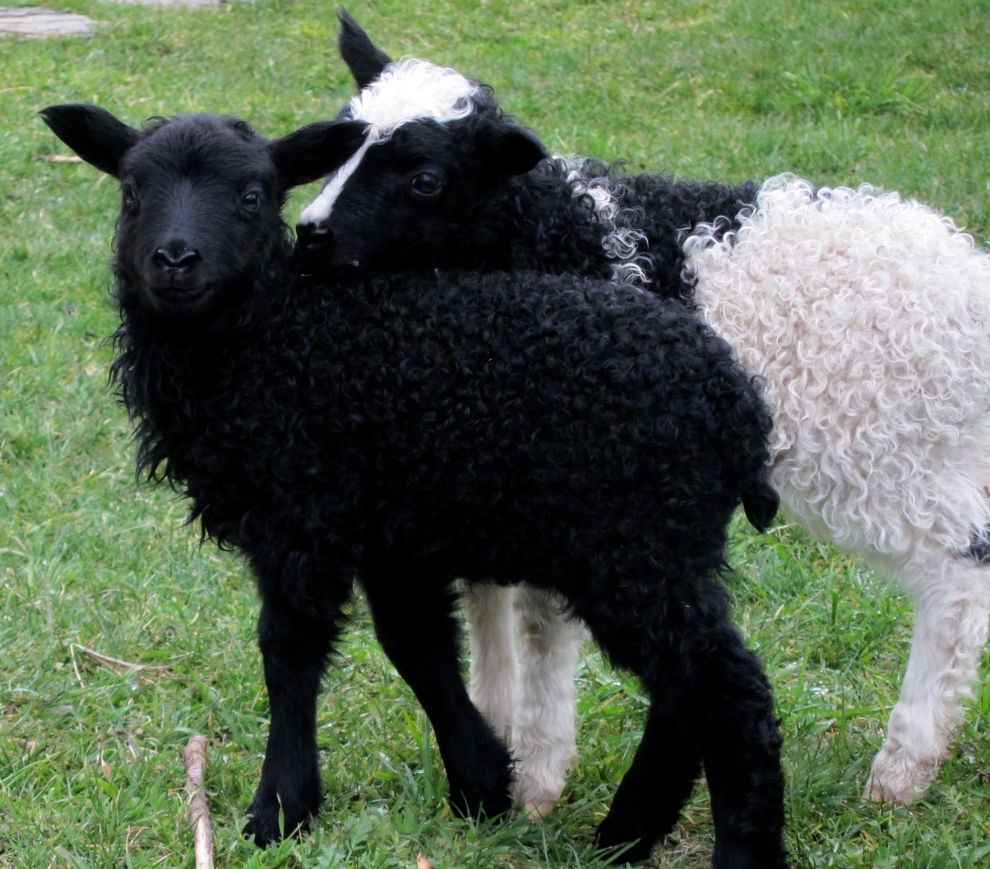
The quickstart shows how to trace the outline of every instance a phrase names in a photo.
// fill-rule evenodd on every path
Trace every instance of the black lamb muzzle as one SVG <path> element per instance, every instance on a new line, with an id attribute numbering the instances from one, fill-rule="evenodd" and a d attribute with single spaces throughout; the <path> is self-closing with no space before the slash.
<path id="1" fill-rule="evenodd" d="M 328 219 L 318 222 L 298 223 L 296 227 L 297 239 L 297 251 L 308 272 L 327 279 L 336 278 L 361 266 L 375 268 L 383 261 L 376 242 L 378 235 L 375 231 L 355 232 L 348 221 L 334 222 L 336 210 Z"/>
<path id="2" fill-rule="evenodd" d="M 156 290 L 175 291 L 183 294 L 200 291 L 199 282 L 199 267 L 204 259 L 198 250 L 181 239 L 172 239 L 156 248 L 151 258 L 150 278 L 153 274 L 155 281 L 149 280 L 149 284 Z"/>
<path id="3" fill-rule="evenodd" d="M 315 222 L 301 222 L 296 223 L 296 231 L 300 250 L 305 254 L 318 254 L 323 255 L 329 252 L 333 245 L 334 235 L 327 221 Z"/>
<path id="4" fill-rule="evenodd" d="M 236 262 L 241 258 L 228 252 L 226 256 L 218 256 L 214 245 L 204 244 L 193 226 L 184 226 L 185 232 L 154 233 L 154 218 L 149 224 L 134 226 L 134 235 L 140 239 L 134 250 L 138 253 L 132 261 L 134 267 L 130 270 L 139 286 L 141 299 L 158 313 L 173 316 L 200 314 L 211 307 L 218 290 L 226 280 L 232 280 L 245 270 L 244 264 Z"/>

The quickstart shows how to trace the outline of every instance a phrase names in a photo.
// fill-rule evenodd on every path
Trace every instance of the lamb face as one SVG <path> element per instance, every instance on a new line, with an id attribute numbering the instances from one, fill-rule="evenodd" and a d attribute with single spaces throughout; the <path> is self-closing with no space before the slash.
<path id="1" fill-rule="evenodd" d="M 459 265 L 459 249 L 471 250 L 463 261 L 474 262 L 485 245 L 484 220 L 479 220 L 479 206 L 504 189 L 506 178 L 529 171 L 548 154 L 534 134 L 503 116 L 487 89 L 453 70 L 410 58 L 394 64 L 376 48 L 349 15 L 341 12 L 340 50 L 361 91 L 337 117 L 367 122 L 370 131 L 363 145 L 345 165 L 327 178 L 319 197 L 304 210 L 297 227 L 301 248 L 314 270 L 331 272 L 354 267 L 399 268 Z"/>
<path id="2" fill-rule="evenodd" d="M 118 267 L 140 289 L 143 300 L 160 314 L 174 317 L 191 316 L 206 312 L 226 288 L 243 281 L 255 270 L 258 251 L 267 247 L 266 239 L 279 229 L 281 197 L 275 167 L 267 153 L 266 144 L 243 123 L 195 116 L 168 121 L 129 151 L 121 163 L 122 203 L 118 228 Z"/>
<path id="3" fill-rule="evenodd" d="M 132 290 L 137 303 L 168 319 L 205 316 L 226 296 L 248 281 L 275 244 L 285 239 L 280 211 L 290 186 L 322 175 L 325 167 L 337 168 L 363 140 L 364 124 L 351 122 L 315 124 L 273 143 L 255 134 L 244 121 L 207 115 L 189 115 L 156 122 L 139 132 L 95 106 L 50 106 L 41 115 L 57 135 L 87 161 L 121 180 L 121 203 L 116 240 L 116 268 L 123 284 Z"/>
<path id="4" fill-rule="evenodd" d="M 356 159 L 328 179 L 319 197 L 304 211 L 297 228 L 301 249 L 316 270 L 332 272 L 353 267 L 395 269 L 457 265 L 479 259 L 492 232 L 485 233 L 484 204 L 498 197 L 504 184 L 503 156 L 484 146 L 496 142 L 499 126 L 474 117 L 447 123 L 419 119 L 403 125 L 384 142 L 374 142 L 355 155 Z M 540 151 L 526 169 L 543 157 Z"/>

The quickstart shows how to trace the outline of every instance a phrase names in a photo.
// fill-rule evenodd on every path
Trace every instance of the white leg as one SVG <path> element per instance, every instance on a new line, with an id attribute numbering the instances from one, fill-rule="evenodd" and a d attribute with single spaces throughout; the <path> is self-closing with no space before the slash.
<path id="1" fill-rule="evenodd" d="M 951 556 L 921 577 L 909 566 L 905 578 L 916 605 L 916 621 L 907 671 L 899 699 L 891 714 L 886 741 L 874 761 L 871 776 L 864 797 L 908 803 L 922 796 L 938 772 L 939 766 L 949 752 L 953 735 L 963 715 L 961 700 L 970 694 L 987 636 L 990 611 L 990 566 L 980 564 L 970 559 Z"/>
<path id="2" fill-rule="evenodd" d="M 526 586 L 519 586 L 516 604 L 520 620 L 522 682 L 520 699 L 513 722 L 512 755 L 517 758 L 516 779 L 512 788 L 515 803 L 533 816 L 543 817 L 553 808 L 563 792 L 567 773 L 576 758 L 576 695 L 574 677 L 585 629 L 581 624 L 563 616 L 563 601 L 553 594 Z"/>
<path id="3" fill-rule="evenodd" d="M 470 667 L 470 698 L 507 745 L 511 744 L 513 712 L 518 692 L 518 667 L 514 636 L 513 603 L 516 589 L 503 587 L 490 583 L 479 583 L 472 586 L 462 584 L 462 602 L 467 621 L 471 660 Z"/>

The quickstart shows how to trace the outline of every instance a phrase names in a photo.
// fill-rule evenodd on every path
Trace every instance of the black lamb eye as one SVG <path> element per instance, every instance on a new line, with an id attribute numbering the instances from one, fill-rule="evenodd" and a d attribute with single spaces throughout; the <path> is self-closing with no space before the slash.
<path id="1" fill-rule="evenodd" d="M 247 210 L 256 211 L 260 208 L 261 200 L 260 194 L 256 192 L 250 192 L 243 197 L 242 204 Z"/>
<path id="2" fill-rule="evenodd" d="M 431 172 L 424 172 L 417 175 L 412 179 L 411 186 L 413 191 L 422 196 L 432 197 L 440 193 L 444 183 L 438 174 Z"/>
<path id="3" fill-rule="evenodd" d="M 122 198 L 124 203 L 129 205 L 134 203 L 136 200 L 136 193 L 132 185 L 128 183 L 124 183 L 121 187 Z"/>

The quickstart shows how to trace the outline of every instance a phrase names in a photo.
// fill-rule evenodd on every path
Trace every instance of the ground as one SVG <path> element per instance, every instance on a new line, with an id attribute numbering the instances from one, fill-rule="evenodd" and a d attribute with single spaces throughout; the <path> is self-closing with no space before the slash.
<path id="1" fill-rule="evenodd" d="M 318 710 L 327 805 L 311 836 L 262 853 L 238 837 L 264 749 L 268 709 L 252 630 L 257 608 L 250 578 L 239 558 L 199 544 L 197 528 L 182 526 L 185 506 L 167 491 L 135 485 L 128 423 L 105 389 L 114 314 L 107 298 L 109 247 L 117 204 L 116 184 L 85 165 L 46 159 L 67 153 L 33 112 L 54 102 L 95 101 L 135 124 L 152 115 L 194 111 L 237 113 L 271 136 L 335 114 L 352 89 L 334 49 L 334 4 L 267 0 L 190 10 L 63 0 L 56 7 L 99 21 L 93 37 L 0 40 L 0 867 L 191 867 L 192 842 L 185 815 L 181 750 L 191 731 L 210 737 L 208 779 L 220 867 L 412 867 L 420 850 L 438 867 L 600 867 L 589 842 L 638 739 L 644 703 L 635 682 L 609 670 L 589 647 L 580 672 L 580 758 L 563 803 L 543 826 L 517 821 L 481 828 L 450 817 L 443 772 L 420 709 L 378 650 L 361 603 Z M 491 82 L 507 108 L 540 133 L 552 151 L 628 159 L 632 167 L 734 181 L 791 171 L 822 184 L 874 183 L 922 199 L 956 218 L 981 240 L 990 234 L 990 51 L 985 0 L 944 0 L 940 4 L 775 0 L 621 0 L 617 2 L 461 0 L 353 3 L 348 8 L 393 57 L 413 53 Z M 731 553 L 737 622 L 763 658 L 775 686 L 786 744 L 788 842 L 796 866 L 976 867 L 990 859 L 990 692 L 979 686 L 956 749 L 926 799 L 908 809 L 866 805 L 858 798 L 904 670 L 911 628 L 911 607 L 863 566 L 783 525 L 760 537 L 739 521 Z M 655 866 L 704 867 L 711 853 L 710 814 L 702 787 Z M 163 669 L 123 673 L 90 659 L 77 646 Z M 294 219 L 312 191 L 303 189 L 289 207 Z"/>

